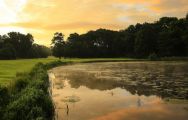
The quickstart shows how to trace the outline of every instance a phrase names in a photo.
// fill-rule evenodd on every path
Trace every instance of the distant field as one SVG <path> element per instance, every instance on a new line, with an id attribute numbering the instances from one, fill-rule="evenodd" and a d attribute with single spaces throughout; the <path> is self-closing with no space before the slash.
<path id="1" fill-rule="evenodd" d="M 39 62 L 46 63 L 51 62 L 59 59 L 52 57 L 48 57 L 50 58 L 33 59 L 28 59 L 12 60 L 0 60 L 0 85 L 5 85 L 9 83 L 10 83 L 11 79 L 12 81 L 14 77 L 15 77 L 17 72 L 28 72 L 35 64 Z M 62 61 L 69 62 L 83 62 L 100 61 L 119 61 L 123 60 L 121 61 L 128 60 L 126 61 L 130 60 L 134 60 L 135 59 L 123 58 L 93 58 L 89 59 L 91 58 L 84 59 L 74 58 L 72 59 L 61 59 Z"/>

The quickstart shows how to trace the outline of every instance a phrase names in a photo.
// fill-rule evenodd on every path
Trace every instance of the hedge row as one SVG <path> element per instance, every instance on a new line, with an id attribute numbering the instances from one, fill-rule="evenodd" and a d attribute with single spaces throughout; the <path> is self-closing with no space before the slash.
<path id="1" fill-rule="evenodd" d="M 65 63 L 60 61 L 56 61 L 46 64 L 39 63 L 28 73 L 19 73 L 17 74 L 15 82 L 10 85 L 11 86 L 5 87 L 0 87 L 0 120 L 52 120 L 54 115 L 54 108 L 51 96 L 49 92 L 49 87 L 50 83 L 49 82 L 47 70 L 48 70 L 54 67 L 65 64 Z"/>

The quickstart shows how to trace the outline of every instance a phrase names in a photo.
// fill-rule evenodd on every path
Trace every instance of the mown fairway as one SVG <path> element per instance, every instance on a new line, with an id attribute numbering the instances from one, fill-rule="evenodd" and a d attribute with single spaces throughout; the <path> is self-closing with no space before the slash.
<path id="1" fill-rule="evenodd" d="M 39 62 L 46 63 L 56 60 L 58 59 L 55 58 L 45 58 L 41 59 L 29 59 L 13 60 L 0 60 L 0 85 L 5 85 L 11 81 L 15 77 L 17 72 L 28 72 L 35 64 Z"/>
<path id="2" fill-rule="evenodd" d="M 58 58 L 50 57 L 49 58 L 33 59 L 28 59 L 12 60 L 0 60 L 0 85 L 5 85 L 9 83 L 10 83 L 11 79 L 12 81 L 13 79 L 16 75 L 16 73 L 21 72 L 28 72 L 35 64 L 39 62 L 46 63 L 51 62 L 57 60 L 58 60 Z M 135 59 L 123 58 L 92 58 L 84 59 L 75 58 L 71 59 L 61 59 L 62 61 L 69 62 L 81 62 L 98 61 L 120 61 L 133 60 Z"/>

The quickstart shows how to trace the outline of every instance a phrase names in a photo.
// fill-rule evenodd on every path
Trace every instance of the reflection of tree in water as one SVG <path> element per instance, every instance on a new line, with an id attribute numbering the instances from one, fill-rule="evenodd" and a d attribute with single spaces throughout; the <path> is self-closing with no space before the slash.
<path id="1" fill-rule="evenodd" d="M 85 86 L 91 89 L 106 90 L 110 90 L 119 87 L 128 91 L 132 94 L 144 95 L 146 96 L 155 95 L 159 96 L 163 98 L 170 97 L 168 98 L 188 99 L 188 75 L 185 70 L 187 66 L 183 66 L 179 67 L 175 65 L 166 65 L 162 66 L 154 65 L 150 65 L 150 66 L 142 64 L 139 64 L 139 66 L 130 66 L 126 65 L 126 69 L 122 69 L 122 71 L 114 70 L 114 72 L 109 74 L 113 76 L 107 77 L 100 73 L 102 76 L 96 76 L 96 73 L 89 73 L 86 71 L 75 71 L 69 72 L 66 77 L 70 80 L 71 87 L 76 88 L 80 87 L 81 86 Z M 121 77 L 120 74 L 124 76 L 120 79 L 116 80 L 116 76 Z"/>
<path id="2" fill-rule="evenodd" d="M 141 105 L 141 100 L 142 99 L 138 98 L 137 103 L 137 107 L 141 107 L 142 103 Z"/>

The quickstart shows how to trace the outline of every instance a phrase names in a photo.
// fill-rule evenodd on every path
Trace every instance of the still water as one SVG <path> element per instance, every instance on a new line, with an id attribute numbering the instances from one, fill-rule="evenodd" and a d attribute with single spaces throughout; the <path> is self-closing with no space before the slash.
<path id="1" fill-rule="evenodd" d="M 56 120 L 152 120 L 188 120 L 188 63 L 184 62 L 105 62 L 103 63 L 86 63 L 71 65 L 63 66 L 55 68 L 49 71 L 49 76 L 51 81 L 52 87 L 52 97 L 55 105 L 56 115 Z"/>

